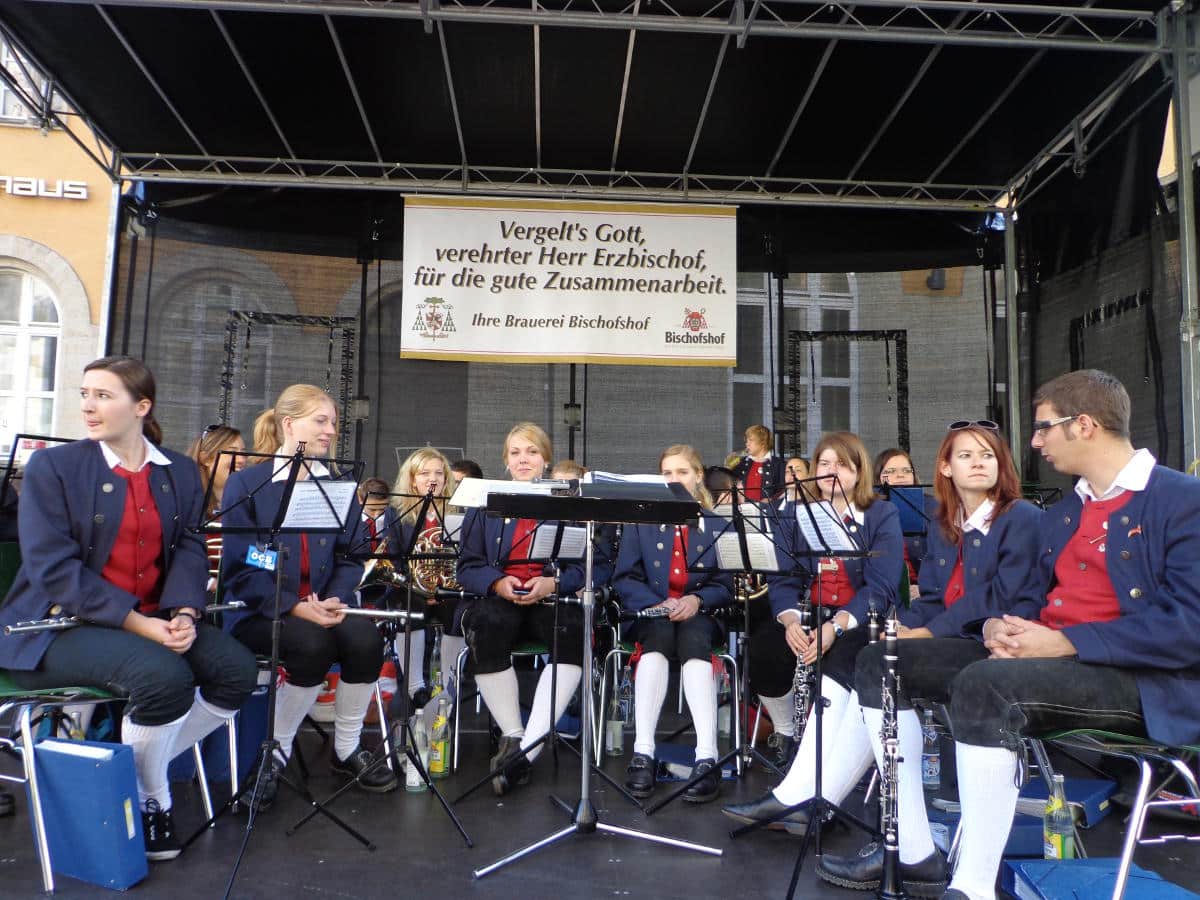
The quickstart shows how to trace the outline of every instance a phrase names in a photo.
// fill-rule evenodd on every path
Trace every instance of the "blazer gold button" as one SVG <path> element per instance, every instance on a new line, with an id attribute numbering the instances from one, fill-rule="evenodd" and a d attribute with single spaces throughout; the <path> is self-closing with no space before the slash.
<path id="1" fill-rule="evenodd" d="M 1070 516 L 1065 516 L 1064 519 L 1064 524 L 1070 524 L 1071 520 Z"/>
<path id="2" fill-rule="evenodd" d="M 1121 518 L 1121 522 L 1124 526 L 1125 525 L 1129 524 L 1130 519 L 1127 515 L 1123 515 Z"/>
<path id="3" fill-rule="evenodd" d="M 662 550 L 664 549 L 664 545 L 662 542 L 658 542 L 656 546 L 658 550 Z"/>
<path id="4" fill-rule="evenodd" d="M 97 514 L 93 516 L 93 522 L 96 524 L 103 524 L 105 520 L 105 516 L 102 514 Z"/>
<path id="5" fill-rule="evenodd" d="M 1129 560 L 1131 557 L 1131 552 L 1128 550 L 1123 550 L 1119 553 L 1122 560 Z"/>
<path id="6" fill-rule="evenodd" d="M 665 532 L 667 526 L 664 524 L 660 524 L 659 529 L 660 527 L 660 532 Z"/>
<path id="7" fill-rule="evenodd" d="M 973 540 L 973 544 L 976 548 L 977 547 L 981 546 L 981 541 L 978 537 Z"/>
<path id="8" fill-rule="evenodd" d="M 1134 599 L 1139 599 L 1143 596 L 1143 592 L 1140 588 L 1134 587 L 1129 592 L 1130 597 Z"/>
<path id="9" fill-rule="evenodd" d="M 55 604 L 49 610 L 49 615 L 54 616 L 61 614 L 63 610 L 61 605 Z"/>
<path id="10" fill-rule="evenodd" d="M 112 493 L 114 489 L 114 484 L 106 482 L 102 484 L 102 488 L 101 488 L 104 493 Z"/>

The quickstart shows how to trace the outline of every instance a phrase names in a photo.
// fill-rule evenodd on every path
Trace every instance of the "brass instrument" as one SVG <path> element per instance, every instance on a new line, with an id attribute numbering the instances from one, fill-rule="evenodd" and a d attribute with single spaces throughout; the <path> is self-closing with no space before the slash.
<path id="1" fill-rule="evenodd" d="M 441 544 L 442 524 L 436 524 L 424 529 L 418 536 L 413 548 L 413 554 L 408 563 L 408 575 L 414 590 L 431 600 L 436 599 L 438 589 L 458 590 L 460 586 L 456 578 L 456 556 Z"/>
<path id="2" fill-rule="evenodd" d="M 390 559 L 383 556 L 376 556 L 365 561 L 363 574 L 356 590 L 360 590 L 375 585 L 382 585 L 386 587 L 399 587 L 405 585 L 405 577 L 397 571 L 395 565 Z M 390 535 L 383 538 L 379 543 L 375 552 L 382 554 L 386 549 Z"/>

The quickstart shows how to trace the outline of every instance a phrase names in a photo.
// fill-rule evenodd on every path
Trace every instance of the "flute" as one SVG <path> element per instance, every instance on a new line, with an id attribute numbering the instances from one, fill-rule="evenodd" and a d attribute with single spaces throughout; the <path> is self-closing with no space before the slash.
<path id="1" fill-rule="evenodd" d="M 385 620 L 393 620 L 402 621 L 406 620 L 419 621 L 424 621 L 426 615 L 422 612 L 410 612 L 403 610 L 382 610 L 348 607 L 336 611 L 351 616 L 361 616 Z"/>
<path id="2" fill-rule="evenodd" d="M 82 624 L 78 616 L 60 616 L 37 620 L 25 621 L 4 627 L 4 635 L 35 633 L 49 631 L 67 630 Z"/>

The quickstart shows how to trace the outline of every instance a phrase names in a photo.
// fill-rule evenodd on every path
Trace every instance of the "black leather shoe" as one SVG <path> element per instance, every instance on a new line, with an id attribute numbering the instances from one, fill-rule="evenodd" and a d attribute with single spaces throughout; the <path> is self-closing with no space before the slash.
<path id="1" fill-rule="evenodd" d="M 383 762 L 376 762 L 377 757 L 359 745 L 346 760 L 339 760 L 335 753 L 331 765 L 331 771 L 336 775 L 355 780 L 361 789 L 373 793 L 387 793 L 396 789 L 399 783 L 393 771 Z"/>
<path id="2" fill-rule="evenodd" d="M 654 792 L 656 782 L 655 761 L 648 755 L 640 753 L 635 753 L 627 769 L 625 787 L 635 797 L 640 799 L 648 797 Z"/>
<path id="3" fill-rule="evenodd" d="M 754 801 L 723 807 L 722 812 L 737 821 L 746 824 L 754 824 L 765 821 L 782 812 L 786 808 L 771 791 Z M 806 833 L 810 819 L 807 810 L 798 810 L 764 827 L 770 830 L 785 831 L 791 834 L 801 836 Z"/>
<path id="4" fill-rule="evenodd" d="M 687 802 L 698 804 L 711 802 L 719 796 L 722 773 L 713 759 L 707 758 L 696 762 L 691 773 L 692 777 L 703 774 L 701 778 L 689 787 L 682 798 Z"/>
<path id="5" fill-rule="evenodd" d="M 0 787 L 0 817 L 4 817 L 13 815 L 15 811 L 15 801 L 12 793 Z"/>
<path id="6" fill-rule="evenodd" d="M 500 737 L 496 755 L 491 758 L 491 769 L 496 772 L 492 779 L 492 787 L 496 796 L 501 797 L 507 794 L 513 787 L 527 784 L 530 779 L 531 764 L 520 747 L 522 737 Z"/>
<path id="7" fill-rule="evenodd" d="M 826 854 L 819 858 L 816 869 L 818 876 L 829 883 L 857 890 L 875 890 L 879 888 L 883 870 L 884 850 L 882 842 L 877 841 L 867 844 L 854 856 L 842 857 Z M 922 898 L 941 898 L 948 885 L 948 871 L 944 855 L 935 848 L 932 854 L 919 862 L 911 864 L 899 864 L 899 876 L 910 896 Z"/>
<path id="8" fill-rule="evenodd" d="M 767 745 L 774 752 L 768 754 L 768 759 L 782 772 L 786 773 L 790 767 L 796 751 L 797 741 L 791 736 L 774 733 L 768 738 Z"/>
<path id="9" fill-rule="evenodd" d="M 255 792 L 254 785 L 255 772 L 251 773 L 246 783 L 246 790 L 239 799 L 239 806 L 248 811 L 253 808 L 257 813 L 264 813 L 273 805 L 278 793 L 278 785 L 284 766 L 280 760 L 274 758 L 263 773 Z"/>
<path id="10" fill-rule="evenodd" d="M 176 858 L 182 851 L 182 846 L 176 834 L 171 811 L 162 809 L 156 800 L 148 799 L 141 814 L 146 858 L 152 861 L 164 861 Z"/>

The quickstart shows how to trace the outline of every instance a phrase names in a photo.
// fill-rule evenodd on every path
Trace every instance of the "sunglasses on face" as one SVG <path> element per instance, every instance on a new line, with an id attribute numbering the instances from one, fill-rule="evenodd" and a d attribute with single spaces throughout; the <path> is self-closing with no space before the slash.
<path id="1" fill-rule="evenodd" d="M 977 427 L 993 431 L 1000 431 L 999 424 L 991 420 L 982 419 L 984 420 L 960 420 L 950 423 L 947 430 L 952 431 L 961 430 L 972 427 Z"/>
<path id="2" fill-rule="evenodd" d="M 1031 423 L 1033 434 L 1043 434 L 1051 428 L 1067 423 L 1078 418 L 1078 414 L 1074 415 L 1064 416 L 1053 419 L 1045 420 L 1036 420 Z"/>

